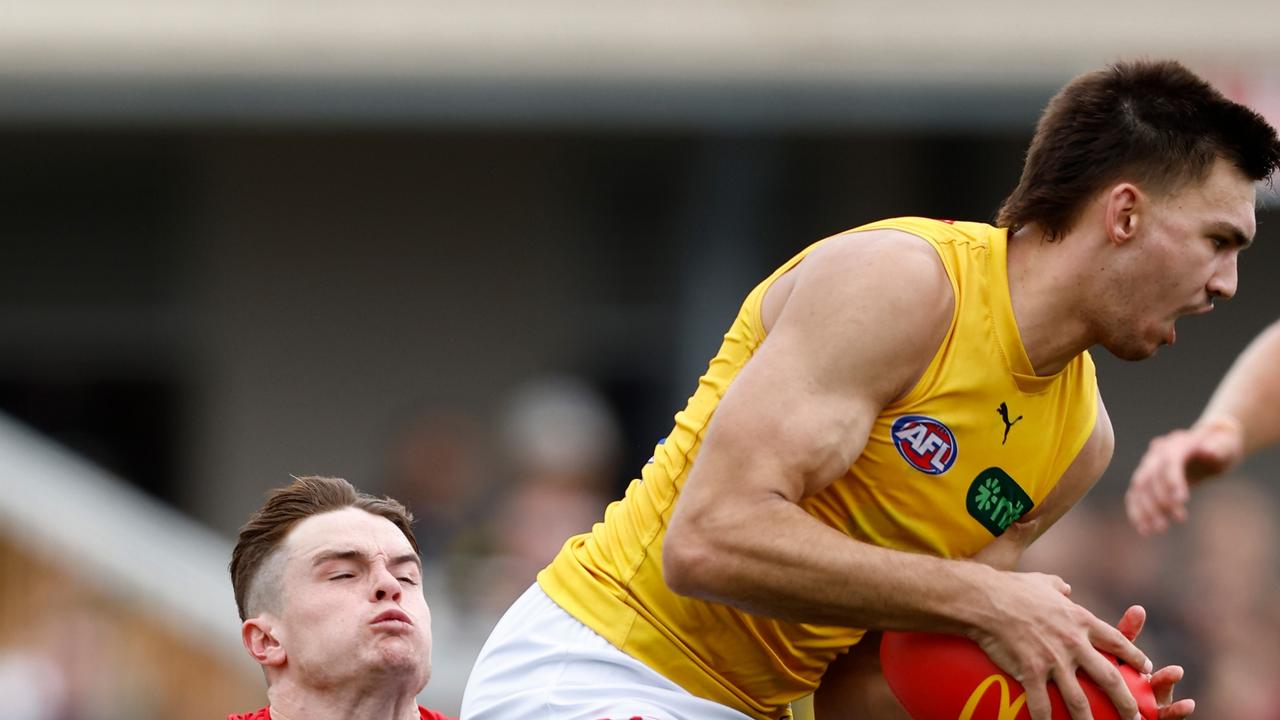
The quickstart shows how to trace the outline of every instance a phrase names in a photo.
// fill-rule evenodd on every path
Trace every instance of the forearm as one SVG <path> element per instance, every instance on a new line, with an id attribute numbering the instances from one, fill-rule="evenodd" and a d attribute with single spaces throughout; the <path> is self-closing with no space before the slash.
<path id="1" fill-rule="evenodd" d="M 1280 441 L 1280 369 L 1280 321 L 1266 329 L 1246 348 L 1223 379 L 1196 424 L 1237 423 L 1243 439 L 1245 452 L 1249 453 Z"/>
<path id="2" fill-rule="evenodd" d="M 795 504 L 780 498 L 752 503 L 742 502 L 684 524 L 674 524 L 664 548 L 669 583 L 677 592 L 738 607 L 752 613 L 796 621 L 881 629 L 904 629 L 965 633 L 978 622 L 978 613 L 998 572 L 984 565 L 886 549 L 856 541 L 819 522 Z"/>

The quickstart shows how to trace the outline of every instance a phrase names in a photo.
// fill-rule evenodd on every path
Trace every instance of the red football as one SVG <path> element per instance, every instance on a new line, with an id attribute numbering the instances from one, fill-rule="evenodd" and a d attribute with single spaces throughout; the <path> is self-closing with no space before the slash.
<path id="1" fill-rule="evenodd" d="M 997 667 L 975 642 L 960 636 L 923 633 L 884 632 L 881 646 L 881 660 L 883 673 L 893 693 L 914 720 L 1030 720 L 1022 686 Z M 1143 720 L 1157 720 L 1158 710 L 1149 679 L 1128 665 L 1118 664 L 1122 676 L 1137 701 Z M 1081 671 L 1077 675 L 1089 701 L 1095 720 L 1121 720 L 1105 692 Z M 1055 685 L 1051 682 L 1048 687 L 1054 720 L 1070 720 L 1070 715 Z"/>

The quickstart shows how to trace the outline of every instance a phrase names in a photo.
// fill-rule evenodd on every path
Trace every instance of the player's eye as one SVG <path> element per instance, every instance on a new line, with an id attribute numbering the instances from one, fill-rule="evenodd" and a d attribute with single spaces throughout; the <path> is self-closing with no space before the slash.
<path id="1" fill-rule="evenodd" d="M 342 573 L 330 577 L 330 580 L 337 580 L 346 579 L 354 577 L 354 575 L 350 573 Z"/>
<path id="2" fill-rule="evenodd" d="M 397 579 L 408 584 L 413 585 L 417 585 L 417 581 L 410 577 L 401 577 Z"/>

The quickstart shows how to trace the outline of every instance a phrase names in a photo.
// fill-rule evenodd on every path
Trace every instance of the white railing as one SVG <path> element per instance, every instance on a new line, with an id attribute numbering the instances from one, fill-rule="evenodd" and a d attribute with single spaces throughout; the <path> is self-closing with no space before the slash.
<path id="1" fill-rule="evenodd" d="M 232 544 L 220 536 L 10 418 L 0 415 L 0 532 L 13 544 L 66 571 L 105 595 L 145 609 L 174 632 L 248 670 L 255 668 L 240 644 L 239 622 L 227 568 Z"/>

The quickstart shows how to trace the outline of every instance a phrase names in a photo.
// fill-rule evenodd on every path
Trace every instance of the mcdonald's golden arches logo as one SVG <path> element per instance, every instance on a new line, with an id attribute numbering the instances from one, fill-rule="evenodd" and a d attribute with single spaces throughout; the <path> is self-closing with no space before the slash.
<path id="1" fill-rule="evenodd" d="M 978 719 L 982 720 L 1015 720 L 1026 701 L 1025 691 L 1015 699 L 1011 698 L 1011 693 L 1008 681 L 1004 675 L 997 673 L 986 678 L 975 688 L 961 712 L 957 720 L 975 720 L 974 714 L 990 688 L 999 685 L 999 702 L 997 714 L 993 717 Z"/>

